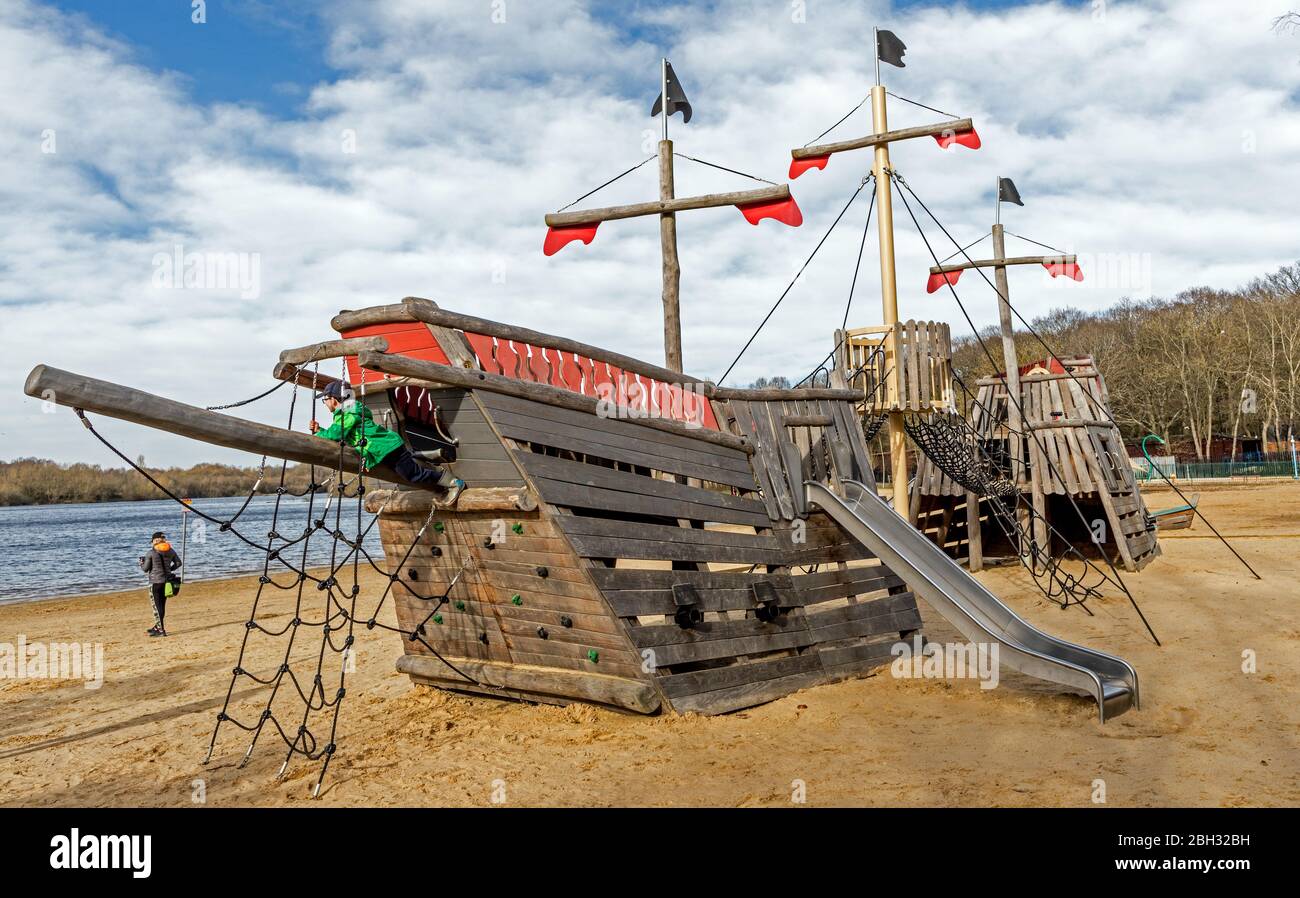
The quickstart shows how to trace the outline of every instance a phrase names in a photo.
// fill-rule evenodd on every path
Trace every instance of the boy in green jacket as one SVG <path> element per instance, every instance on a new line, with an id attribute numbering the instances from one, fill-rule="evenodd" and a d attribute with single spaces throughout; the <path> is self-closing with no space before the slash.
<path id="1" fill-rule="evenodd" d="M 441 505 L 453 505 L 466 484 L 460 478 L 447 478 L 443 468 L 425 464 L 406 448 L 399 434 L 375 424 L 370 409 L 353 399 L 350 388 L 341 381 L 333 381 L 326 386 L 320 395 L 326 408 L 334 416 L 331 425 L 322 429 L 314 419 L 309 426 L 316 436 L 348 445 L 360 454 L 366 471 L 381 466 L 394 472 L 406 483 L 438 493 Z"/>

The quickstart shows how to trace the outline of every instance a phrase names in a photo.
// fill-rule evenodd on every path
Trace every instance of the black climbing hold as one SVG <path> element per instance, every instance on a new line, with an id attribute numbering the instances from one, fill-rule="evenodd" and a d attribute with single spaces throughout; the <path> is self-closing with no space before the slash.
<path id="1" fill-rule="evenodd" d="M 486 633 L 480 633 L 478 638 L 480 642 L 487 646 L 488 643 L 488 637 Z"/>
<path id="2" fill-rule="evenodd" d="M 489 549 L 495 549 L 495 543 L 491 537 L 484 538 L 483 544 L 484 548 Z"/>
<path id="3" fill-rule="evenodd" d="M 539 626 L 536 631 L 539 638 L 546 639 L 550 636 L 546 628 Z"/>
<path id="4" fill-rule="evenodd" d="M 573 624 L 572 620 L 569 616 L 565 615 L 566 616 L 561 616 L 560 621 L 563 627 L 567 628 L 571 628 Z"/>
<path id="5" fill-rule="evenodd" d="M 414 581 L 419 580 L 419 574 L 418 570 L 414 569 L 408 569 L 408 577 Z"/>
<path id="6" fill-rule="evenodd" d="M 430 549 L 432 557 L 441 557 L 443 553 L 441 548 L 437 546 L 434 546 Z"/>
<path id="7" fill-rule="evenodd" d="M 545 578 L 549 577 L 549 571 L 547 567 L 543 566 L 538 566 L 536 569 L 536 573 L 538 577 Z"/>

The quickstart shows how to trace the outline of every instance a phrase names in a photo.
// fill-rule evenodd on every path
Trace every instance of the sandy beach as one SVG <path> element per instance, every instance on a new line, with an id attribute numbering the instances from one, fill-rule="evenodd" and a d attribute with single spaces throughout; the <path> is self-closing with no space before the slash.
<path id="1" fill-rule="evenodd" d="M 1293 806 L 1300 803 L 1300 710 L 1295 695 L 1300 666 L 1300 482 L 1198 485 L 1204 511 L 1265 578 L 1256 582 L 1202 524 L 1162 537 L 1163 556 L 1126 580 L 1164 645 L 1154 645 L 1122 593 L 1091 602 L 1092 617 L 1077 608 L 1063 611 L 1041 599 L 1020 567 L 989 569 L 978 576 L 1019 614 L 1050 633 L 1125 657 L 1142 677 L 1142 708 L 1101 726 L 1092 702 L 1006 672 L 996 690 L 981 690 L 976 682 L 896 679 L 888 673 L 804 691 L 776 702 L 723 717 L 629 715 L 582 706 L 548 707 L 461 696 L 414 686 L 394 669 L 401 637 L 379 629 L 358 631 L 357 672 L 349 677 L 334 761 L 318 804 L 491 806 L 495 797 L 515 806 L 789 806 L 801 781 L 808 806 L 1089 806 L 1100 793 L 1111 806 Z M 188 584 L 169 610 L 169 639 L 147 639 L 148 605 L 144 590 L 0 606 L 0 641 L 102 643 L 106 670 L 100 689 L 72 680 L 0 679 L 0 806 L 132 806 L 241 805 L 308 805 L 318 766 L 300 759 L 276 782 L 286 749 L 271 731 L 241 769 L 248 734 L 226 726 L 211 764 L 201 765 L 235 663 L 257 578 Z M 275 665 L 283 644 L 265 637 L 254 641 L 249 666 Z M 243 680 L 234 707 L 255 716 L 262 690 Z M 923 606 L 930 638 L 955 639 L 955 632 Z M 288 622 L 290 593 L 276 593 L 264 607 Z M 1171 491 L 1145 489 L 1151 507 L 1179 504 Z M 361 582 L 369 595 L 383 590 L 380 576 L 371 574 Z M 1243 653 L 1253 653 L 1255 672 L 1243 672 Z"/>

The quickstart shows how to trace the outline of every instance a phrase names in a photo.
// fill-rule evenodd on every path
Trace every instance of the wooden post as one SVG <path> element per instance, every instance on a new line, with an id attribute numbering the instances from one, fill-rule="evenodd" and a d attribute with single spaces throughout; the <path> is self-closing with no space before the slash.
<path id="1" fill-rule="evenodd" d="M 660 220 L 663 287 L 662 291 L 665 365 L 669 369 L 679 372 L 683 370 L 679 297 L 680 277 L 680 265 L 678 260 L 675 212 L 661 213 Z M 674 199 L 673 143 L 665 138 L 658 144 L 660 201 Z M 667 99 L 666 93 L 663 100 L 665 122 L 667 118 Z"/>
<path id="2" fill-rule="evenodd" d="M 898 320 L 896 274 L 893 235 L 892 199 L 890 176 L 889 146 L 887 142 L 874 146 L 873 172 L 876 184 L 878 229 L 880 249 L 883 324 L 893 326 Z M 893 507 L 899 515 L 911 520 L 907 483 L 908 475 L 905 432 L 903 428 L 904 414 L 899 410 L 890 410 L 888 421 L 893 490 Z M 902 357 L 898 329 L 891 327 L 886 344 L 886 368 L 889 372 L 890 390 L 895 398 L 901 398 L 901 371 Z M 888 130 L 885 87 L 877 83 L 871 91 L 874 134 L 882 134 Z"/>
<path id="3" fill-rule="evenodd" d="M 995 282 L 998 293 L 998 310 L 1005 369 L 1005 379 L 1008 396 L 1008 407 L 1007 414 L 1009 445 L 1013 478 L 1018 488 L 1023 489 L 1029 482 L 1025 462 L 1025 445 L 1023 435 L 1026 429 L 1021 412 L 1022 396 L 1018 361 L 1009 300 L 1009 286 L 1005 264 L 996 264 L 994 268 Z M 992 240 L 995 260 L 1004 262 L 1006 258 L 1004 228 L 1000 223 L 994 223 L 992 230 Z M 1017 513 L 1023 534 L 1028 518 L 1028 512 L 1020 509 Z M 1029 546 L 1023 544 L 1016 548 L 1024 556 L 1029 550 Z"/>

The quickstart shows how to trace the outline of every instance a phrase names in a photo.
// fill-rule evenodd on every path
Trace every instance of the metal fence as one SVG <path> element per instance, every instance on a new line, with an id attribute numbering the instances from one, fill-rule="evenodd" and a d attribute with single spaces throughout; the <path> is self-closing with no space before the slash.
<path id="1" fill-rule="evenodd" d="M 1187 481 L 1221 479 L 1255 479 L 1269 477 L 1283 477 L 1300 479 L 1300 459 L 1292 452 L 1280 453 L 1254 453 L 1240 458 L 1181 462 L 1158 458 L 1157 470 L 1153 473 L 1146 459 L 1132 459 L 1136 479 L 1141 482 L 1162 480 L 1161 472 L 1174 479 Z"/>

